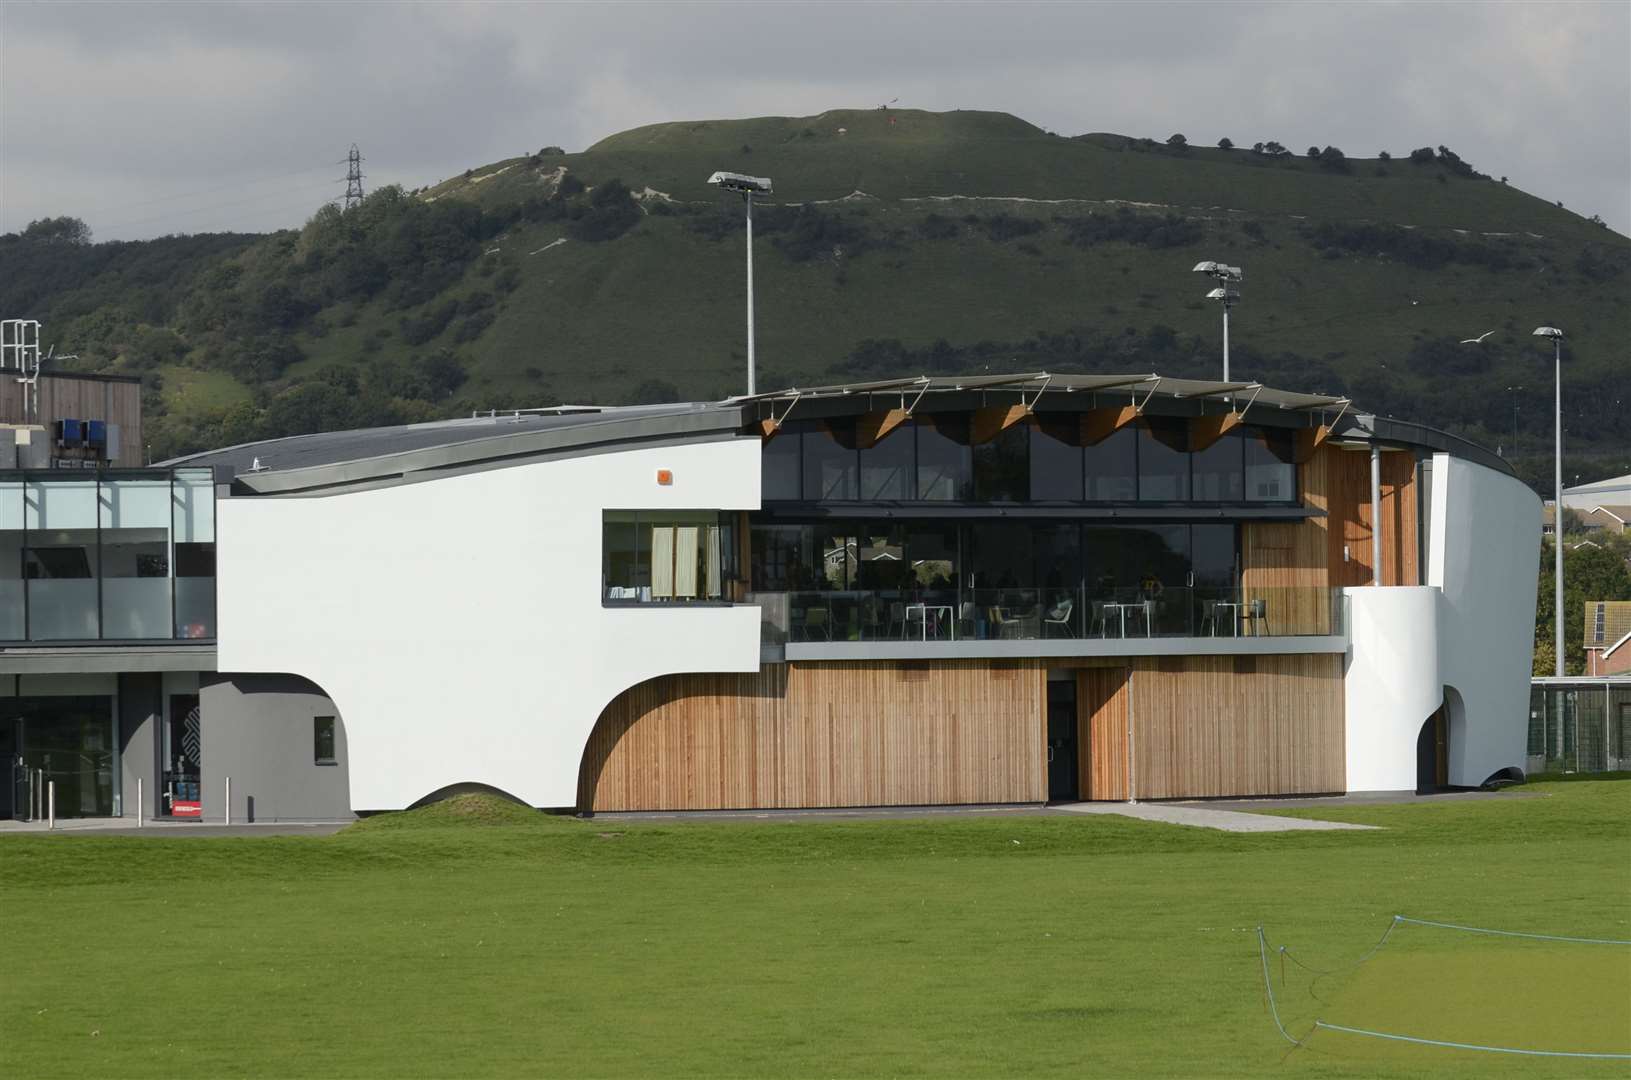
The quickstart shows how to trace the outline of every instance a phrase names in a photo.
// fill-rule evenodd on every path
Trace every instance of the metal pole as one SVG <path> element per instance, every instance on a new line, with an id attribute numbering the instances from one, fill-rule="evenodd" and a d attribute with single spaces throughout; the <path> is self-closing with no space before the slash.
<path id="1" fill-rule="evenodd" d="M 1226 383 L 1230 381 L 1229 341 L 1229 302 L 1226 295 L 1222 301 L 1223 319 L 1223 381 Z M 1227 282 L 1223 287 L 1227 290 Z"/>
<path id="2" fill-rule="evenodd" d="M 746 193 L 746 254 L 747 288 L 747 391 L 749 396 L 756 394 L 755 320 L 754 313 L 753 235 L 752 194 Z"/>
<path id="3" fill-rule="evenodd" d="M 225 780 L 225 801 L 224 824 L 231 826 L 231 786 L 230 775 Z"/>
<path id="4" fill-rule="evenodd" d="M 1370 471 L 1371 475 L 1372 555 L 1373 585 L 1382 585 L 1382 527 L 1380 481 L 1380 448 L 1373 443 L 1371 447 Z"/>
<path id="5" fill-rule="evenodd" d="M 47 811 L 48 829 L 54 830 L 55 826 L 55 780 L 47 782 L 47 799 L 48 807 Z"/>
<path id="6" fill-rule="evenodd" d="M 1564 614 L 1563 505 L 1562 464 L 1561 379 L 1561 338 L 1554 338 L 1555 394 L 1555 448 L 1554 479 L 1556 492 L 1554 510 L 1554 558 L 1555 580 L 1554 598 L 1556 667 L 1556 677 L 1565 677 Z"/>
<path id="7" fill-rule="evenodd" d="M 143 783 L 142 778 L 138 777 L 137 805 L 137 824 L 138 828 L 143 827 L 144 821 L 144 814 Z"/>

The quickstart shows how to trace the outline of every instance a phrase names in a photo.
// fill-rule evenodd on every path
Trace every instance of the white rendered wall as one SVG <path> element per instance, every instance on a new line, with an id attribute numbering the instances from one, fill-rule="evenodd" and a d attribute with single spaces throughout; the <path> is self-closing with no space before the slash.
<path id="1" fill-rule="evenodd" d="M 1346 783 L 1349 792 L 1414 790 L 1417 780 L 1416 745 L 1421 725 L 1443 700 L 1437 628 L 1440 602 L 1440 590 L 1430 587 L 1383 587 L 1345 588 L 1350 627 L 1350 650 L 1344 680 Z"/>
<path id="2" fill-rule="evenodd" d="M 1356 587 L 1345 589 L 1352 636 L 1344 683 L 1348 791 L 1412 790 L 1417 782 L 1416 741 L 1424 721 L 1449 698 L 1449 783 L 1475 787 L 1503 768 L 1524 766 L 1540 533 L 1531 526 L 1539 510 L 1539 498 L 1516 478 L 1440 453 L 1433 458 L 1427 581 L 1426 587 Z"/>
<path id="3" fill-rule="evenodd" d="M 623 689 L 659 675 L 680 672 L 753 672 L 759 663 L 759 610 L 755 607 L 602 607 L 602 512 L 607 509 L 756 509 L 760 490 L 759 440 L 739 439 L 547 461 L 411 484 L 314 498 L 251 497 L 222 500 L 218 510 L 219 671 L 300 674 L 321 686 L 340 710 L 349 740 L 352 809 L 399 809 L 450 783 L 488 783 L 538 807 L 572 807 L 584 745 L 604 706 Z M 672 470 L 672 486 L 657 485 L 658 468 Z"/>
<path id="4" fill-rule="evenodd" d="M 1524 768 L 1541 534 L 1533 525 L 1540 513 L 1540 498 L 1516 478 L 1440 453 L 1433 461 L 1433 501 L 1427 581 L 1442 590 L 1439 626 L 1440 673 L 1444 684 L 1458 692 L 1465 711 L 1452 707 L 1449 719 L 1449 782 L 1454 785 L 1478 785 L 1502 768 Z"/>

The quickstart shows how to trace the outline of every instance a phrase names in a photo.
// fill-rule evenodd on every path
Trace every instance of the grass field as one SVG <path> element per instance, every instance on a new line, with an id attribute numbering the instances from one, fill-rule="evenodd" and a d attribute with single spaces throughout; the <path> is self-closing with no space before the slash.
<path id="1" fill-rule="evenodd" d="M 1525 1058 L 1386 1044 L 1325 1032 L 1293 1051 L 1267 1015 L 1255 927 L 1316 968 L 1358 960 L 1396 913 L 1467 924 L 1594 937 L 1631 938 L 1631 782 L 1532 784 L 1525 799 L 1340 809 L 1325 816 L 1386 826 L 1385 831 L 1236 835 L 1107 817 L 1025 816 L 827 824 L 573 820 L 490 806 L 473 817 L 448 806 L 372 820 L 328 838 L 174 839 L 23 835 L 0 838 L 5 977 L 0 980 L 0 1076 L 211 1076 L 222 1075 L 1240 1076 L 1278 1070 L 1294 1076 L 1626 1076 L 1628 1063 Z M 1580 952 L 1410 927 L 1363 966 L 1318 986 L 1305 974 L 1274 975 L 1289 1025 L 1300 1036 L 1314 1019 L 1528 1047 L 1631 1050 L 1630 950 Z"/>

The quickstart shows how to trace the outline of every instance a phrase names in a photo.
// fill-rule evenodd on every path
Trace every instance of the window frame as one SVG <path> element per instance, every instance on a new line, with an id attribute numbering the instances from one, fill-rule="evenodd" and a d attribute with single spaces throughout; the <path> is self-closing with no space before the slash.
<path id="1" fill-rule="evenodd" d="M 337 715 L 313 715 L 313 767 L 338 766 L 337 734 L 338 729 Z M 321 752 L 322 743 L 325 737 L 324 730 L 325 723 L 327 727 L 326 736 L 330 756 L 324 757 Z"/>

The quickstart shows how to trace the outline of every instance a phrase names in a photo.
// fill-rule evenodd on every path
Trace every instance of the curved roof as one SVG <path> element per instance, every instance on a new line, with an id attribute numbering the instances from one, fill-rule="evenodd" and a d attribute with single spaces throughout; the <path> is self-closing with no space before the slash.
<path id="1" fill-rule="evenodd" d="M 883 408 L 959 408 L 987 404 L 1020 404 L 1030 408 L 1083 408 L 1132 404 L 1182 416 L 1237 409 L 1249 420 L 1296 427 L 1328 426 L 1333 437 L 1444 450 L 1510 474 L 1510 468 L 1498 456 L 1457 437 L 1422 425 L 1354 412 L 1346 397 L 1275 390 L 1255 382 L 1221 382 L 1167 377 L 1152 373 L 1108 374 L 1059 374 L 1039 372 L 1006 375 L 932 376 L 791 388 L 716 402 L 614 407 L 570 406 L 506 412 L 418 424 L 313 434 L 260 441 L 174 458 L 166 466 L 210 466 L 231 477 L 243 493 L 306 494 L 430 478 L 456 471 L 559 455 L 578 455 L 609 447 L 736 437 L 754 420 L 781 420 L 809 413 L 824 416 Z"/>

